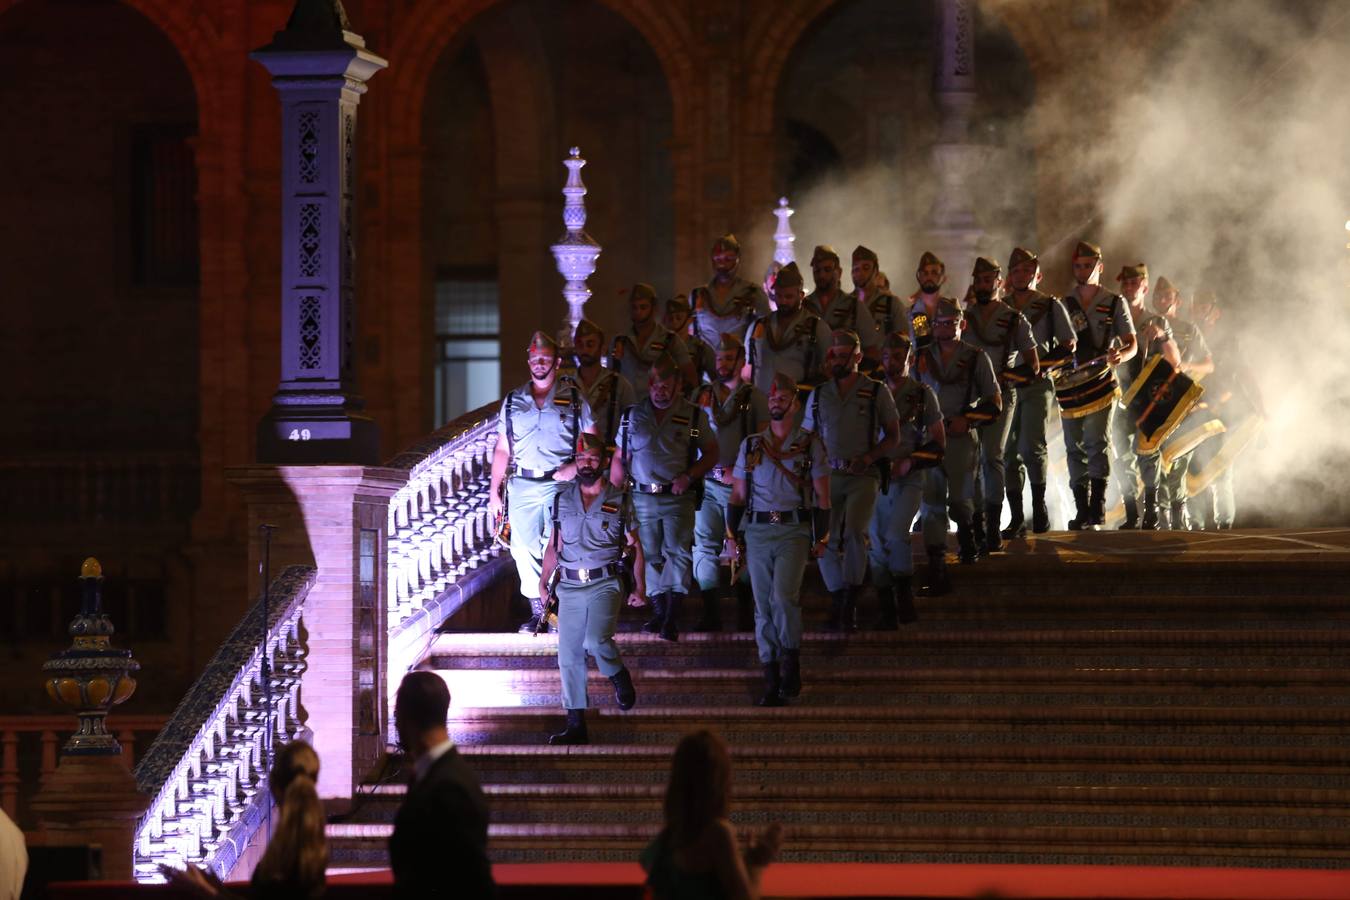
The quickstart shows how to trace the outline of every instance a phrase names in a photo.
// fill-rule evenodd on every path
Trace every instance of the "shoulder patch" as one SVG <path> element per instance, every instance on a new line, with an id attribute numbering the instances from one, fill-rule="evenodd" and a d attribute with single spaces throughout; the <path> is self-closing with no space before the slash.
<path id="1" fill-rule="evenodd" d="M 573 400 L 573 398 L 569 396 L 562 396 L 554 394 L 553 405 L 560 407 L 571 407 Z"/>
<path id="2" fill-rule="evenodd" d="M 671 420 L 674 424 L 686 426 L 690 424 L 691 418 L 689 415 L 684 415 L 676 414 L 672 416 Z"/>
<path id="3" fill-rule="evenodd" d="M 602 503 L 601 511 L 605 513 L 610 514 L 618 514 L 620 510 L 619 504 L 611 502 Z"/>

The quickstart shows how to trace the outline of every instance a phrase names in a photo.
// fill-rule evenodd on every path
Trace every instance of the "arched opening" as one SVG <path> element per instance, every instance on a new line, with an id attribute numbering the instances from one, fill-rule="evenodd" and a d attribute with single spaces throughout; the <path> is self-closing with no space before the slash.
<path id="1" fill-rule="evenodd" d="M 588 229 L 604 247 L 591 287 L 595 295 L 586 313 L 609 330 L 623 323 L 623 306 L 615 301 L 620 289 L 642 279 L 673 293 L 674 243 L 671 154 L 672 102 L 661 67 L 647 42 L 625 18 L 591 0 L 570 0 L 560 15 L 557 2 L 509 0 L 480 15 L 445 49 L 433 73 L 423 110 L 422 242 L 435 305 L 434 420 L 438 424 L 495 397 L 520 378 L 519 354 L 534 329 L 556 332 L 566 312 L 549 246 L 562 233 L 560 189 L 566 176 L 561 161 L 570 146 L 579 146 L 586 159 Z"/>

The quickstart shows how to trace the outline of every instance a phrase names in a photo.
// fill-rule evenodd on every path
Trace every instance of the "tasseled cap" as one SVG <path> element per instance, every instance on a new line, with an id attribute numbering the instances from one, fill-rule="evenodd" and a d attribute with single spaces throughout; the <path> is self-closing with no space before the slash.
<path id="1" fill-rule="evenodd" d="M 921 269 L 930 265 L 935 265 L 945 270 L 945 263 L 931 251 L 924 251 L 919 261 L 919 268 Z"/>
<path id="2" fill-rule="evenodd" d="M 1015 247 L 1011 254 L 1009 261 L 1009 270 L 1027 262 L 1039 263 L 1038 255 L 1034 251 L 1020 247 Z"/>
<path id="3" fill-rule="evenodd" d="M 768 395 L 771 396 L 775 393 L 784 393 L 795 398 L 798 388 L 796 381 L 786 373 L 781 371 L 776 371 L 772 377 L 769 387 Z"/>
<path id="4" fill-rule="evenodd" d="M 815 246 L 810 263 L 813 267 L 820 261 L 828 259 L 833 259 L 837 264 L 839 261 L 839 255 L 832 246 L 823 244 Z"/>
<path id="5" fill-rule="evenodd" d="M 527 348 L 527 352 L 534 352 L 548 350 L 556 355 L 558 351 L 558 345 L 556 340 L 541 330 L 537 330 L 533 333 Z"/>
<path id="6" fill-rule="evenodd" d="M 685 294 L 679 294 L 667 301 L 665 305 L 665 309 L 668 314 L 688 314 L 690 311 L 690 306 Z"/>
<path id="7" fill-rule="evenodd" d="M 859 337 L 857 333 L 851 330 L 845 329 L 835 329 L 831 335 L 831 346 L 849 347 L 856 350 L 861 347 Z"/>
<path id="8" fill-rule="evenodd" d="M 852 256 L 852 261 L 857 262 L 860 260 L 869 260 L 875 265 L 879 265 L 879 260 L 877 254 L 872 250 L 862 245 L 858 245 L 853 251 Z"/>
<path id="9" fill-rule="evenodd" d="M 657 298 L 655 290 L 650 284 L 644 283 L 637 283 L 629 290 L 629 300 L 642 299 L 646 299 L 655 302 Z"/>
<path id="10" fill-rule="evenodd" d="M 585 337 L 594 336 L 599 337 L 603 343 L 605 335 L 604 331 L 595 323 L 589 319 L 583 318 L 578 323 L 574 331 L 573 340 L 574 344 Z"/>
<path id="11" fill-rule="evenodd" d="M 976 259 L 972 273 L 972 277 L 991 272 L 996 273 L 1001 273 L 1001 266 L 996 262 L 986 257 L 981 256 Z"/>
<path id="12" fill-rule="evenodd" d="M 934 315 L 934 321 L 951 321 L 955 320 L 959 321 L 962 317 L 962 311 L 954 300 L 944 297 L 939 299 Z"/>
<path id="13" fill-rule="evenodd" d="M 1159 277 L 1155 287 L 1155 296 L 1156 296 L 1179 290 L 1165 277 Z"/>
<path id="14" fill-rule="evenodd" d="M 596 452 L 603 456 L 606 448 L 603 440 L 599 435 L 583 432 L 577 438 L 575 450 L 577 454 L 588 451 Z"/>
<path id="15" fill-rule="evenodd" d="M 650 368 L 650 373 L 653 377 L 664 380 L 677 374 L 678 370 L 677 364 L 671 355 L 667 352 L 663 352 L 654 360 Z"/>
<path id="16" fill-rule="evenodd" d="M 740 353 L 744 352 L 744 346 L 742 341 L 733 332 L 724 332 L 720 336 L 717 348 L 718 352 L 733 352 Z"/>
<path id="17" fill-rule="evenodd" d="M 1130 279 L 1144 279 L 1148 277 L 1148 272 L 1146 264 L 1141 262 L 1131 265 L 1124 265 L 1117 276 L 1118 282 Z"/>
<path id="18" fill-rule="evenodd" d="M 908 334 L 903 331 L 895 331 L 888 335 L 883 343 L 883 351 L 897 351 L 907 352 L 911 346 L 911 342 Z"/>
<path id="19" fill-rule="evenodd" d="M 1077 245 L 1074 252 L 1074 258 L 1102 259 L 1102 252 L 1100 247 L 1086 241 L 1080 240 Z"/>
<path id="20" fill-rule="evenodd" d="M 711 252 L 715 253 L 721 250 L 729 250 L 739 254 L 741 250 L 740 244 L 734 234 L 728 233 L 716 239 L 712 245 Z"/>
<path id="21" fill-rule="evenodd" d="M 777 274 L 774 284 L 775 290 L 787 287 L 804 287 L 804 282 L 803 277 L 796 263 L 791 262 L 781 268 Z"/>

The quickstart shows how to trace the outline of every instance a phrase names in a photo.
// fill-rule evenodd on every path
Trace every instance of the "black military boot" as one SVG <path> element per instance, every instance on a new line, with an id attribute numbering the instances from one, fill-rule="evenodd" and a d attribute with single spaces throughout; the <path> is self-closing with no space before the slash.
<path id="1" fill-rule="evenodd" d="M 784 699 L 797 697 L 801 694 L 800 649 L 785 649 L 780 664 L 780 679 L 779 696 Z"/>
<path id="2" fill-rule="evenodd" d="M 957 521 L 957 536 L 959 548 L 959 559 L 962 564 L 972 564 L 977 561 L 978 555 L 975 533 L 971 523 Z"/>
<path id="3" fill-rule="evenodd" d="M 589 743 L 584 709 L 566 709 L 566 725 L 563 731 L 549 736 L 548 744 L 556 746 L 563 745 L 580 745 Z"/>
<path id="4" fill-rule="evenodd" d="M 825 631 L 835 632 L 844 630 L 844 617 L 848 603 L 849 589 L 831 591 L 831 604 L 829 613 L 823 627 Z"/>
<path id="5" fill-rule="evenodd" d="M 609 678 L 614 687 L 616 703 L 621 710 L 630 710 L 636 703 L 636 691 L 629 670 L 625 667 Z"/>
<path id="6" fill-rule="evenodd" d="M 1024 516 L 1023 497 L 1020 488 L 1015 491 L 1009 486 L 1006 495 L 1010 512 L 1010 523 L 1001 533 L 1001 537 L 1005 540 L 1025 538 L 1027 533 L 1027 529 Z"/>
<path id="7" fill-rule="evenodd" d="M 986 543 L 985 514 L 977 502 L 972 518 L 970 527 L 976 557 L 986 557 L 990 551 Z M 960 531 L 958 524 L 958 539 Z"/>
<path id="8" fill-rule="evenodd" d="M 653 616 L 640 628 L 644 632 L 654 634 L 660 634 L 666 615 L 666 593 L 652 594 L 649 598 Z"/>
<path id="9" fill-rule="evenodd" d="M 726 594 L 726 590 L 720 587 L 703 590 L 701 594 L 702 606 L 702 614 L 692 630 L 696 632 L 717 632 L 721 630 L 721 624 L 720 608 L 722 599 Z"/>
<path id="10" fill-rule="evenodd" d="M 1090 491 L 1089 509 L 1091 517 L 1089 524 L 1093 530 L 1098 530 L 1103 526 L 1105 519 L 1105 500 L 1107 489 L 1107 478 L 1094 478 L 1089 481 Z"/>
<path id="11" fill-rule="evenodd" d="M 1134 530 L 1138 526 L 1139 518 L 1138 501 L 1134 495 L 1128 495 L 1123 498 L 1125 513 L 1125 518 L 1123 523 L 1119 527 L 1120 530 Z"/>
<path id="12" fill-rule="evenodd" d="M 685 595 L 681 593 L 671 593 L 666 596 L 665 613 L 662 625 L 659 630 L 659 637 L 664 640 L 674 642 L 679 641 L 678 626 L 678 620 L 681 605 Z"/>
<path id="13" fill-rule="evenodd" d="M 1046 492 L 1046 485 L 1033 483 L 1031 487 L 1033 514 L 1033 533 L 1038 534 L 1045 534 L 1049 529 L 1049 516 L 1045 498 Z"/>
<path id="14" fill-rule="evenodd" d="M 753 632 L 755 627 L 753 591 L 749 580 L 737 582 L 734 588 L 737 611 L 737 630 L 743 632 L 748 631 Z"/>
<path id="15" fill-rule="evenodd" d="M 1077 514 L 1068 523 L 1068 529 L 1074 531 L 1082 530 L 1090 524 L 1090 516 L 1088 498 L 1088 485 L 1081 482 L 1073 484 L 1072 489 Z"/>
<path id="16" fill-rule="evenodd" d="M 947 595 L 951 590 L 951 585 L 946 563 L 945 548 L 941 546 L 928 546 L 927 551 L 928 563 L 926 577 L 926 582 L 921 591 L 923 595 L 933 597 Z"/>
<path id="17" fill-rule="evenodd" d="M 985 544 L 988 553 L 998 552 L 1002 551 L 1001 533 L 999 527 L 1002 508 L 1001 504 L 987 504 L 985 511 Z"/>
<path id="18" fill-rule="evenodd" d="M 545 614 L 543 602 L 540 598 L 530 598 L 529 601 L 531 613 L 530 618 L 528 619 L 518 627 L 518 633 L 531 635 L 536 634 L 539 630 L 539 624 L 540 620 Z"/>
<path id="19" fill-rule="evenodd" d="M 1173 502 L 1171 506 L 1171 530 L 1189 530 L 1190 524 L 1185 502 Z"/>
<path id="20" fill-rule="evenodd" d="M 1157 487 L 1146 487 L 1144 493 L 1144 509 L 1140 526 L 1142 530 L 1157 530 L 1159 523 L 1157 497 Z"/>
<path id="21" fill-rule="evenodd" d="M 845 605 L 840 624 L 841 630 L 847 633 L 857 632 L 857 612 L 858 600 L 862 591 L 862 586 L 852 586 L 847 589 Z"/>
<path id="22" fill-rule="evenodd" d="M 883 587 L 877 586 L 876 591 L 879 615 L 873 629 L 879 631 L 896 631 L 899 627 L 895 597 L 895 593 L 892 587 Z"/>
<path id="23" fill-rule="evenodd" d="M 914 605 L 911 575 L 893 575 L 892 602 L 895 617 L 900 623 L 909 624 L 917 621 L 918 615 Z"/>
<path id="24" fill-rule="evenodd" d="M 767 662 L 762 665 L 765 683 L 765 690 L 756 705 L 764 707 L 776 707 L 785 705 L 781 694 L 782 678 L 781 678 L 779 662 Z"/>

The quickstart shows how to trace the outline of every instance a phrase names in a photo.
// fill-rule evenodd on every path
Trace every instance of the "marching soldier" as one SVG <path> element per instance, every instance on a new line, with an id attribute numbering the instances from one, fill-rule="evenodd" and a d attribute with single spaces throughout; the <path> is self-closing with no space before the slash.
<path id="1" fill-rule="evenodd" d="M 929 560 L 929 595 L 941 595 L 950 589 L 944 560 L 948 517 L 956 524 L 962 563 L 975 563 L 977 553 L 973 530 L 973 496 L 975 472 L 978 459 L 978 437 L 974 427 L 980 422 L 997 418 L 1003 399 L 988 354 L 960 339 L 962 313 L 954 301 L 943 297 L 937 304 L 932 324 L 933 343 L 925 350 L 916 353 L 917 378 L 933 390 L 942 413 L 946 442 L 941 466 L 930 470 L 924 492 L 923 534 Z"/>
<path id="2" fill-rule="evenodd" d="M 551 513 L 552 531 L 544 555 L 539 586 L 540 596 L 548 597 L 551 584 L 557 602 L 558 660 L 567 727 L 548 739 L 553 746 L 588 743 L 585 712 L 588 707 L 586 654 L 593 656 L 601 673 L 611 680 L 619 709 L 628 710 L 637 702 L 632 676 L 621 660 L 614 636 L 621 603 L 626 596 L 629 606 L 645 606 L 643 559 L 629 495 L 610 484 L 606 476 L 607 450 L 598 435 L 581 434 L 576 446 L 576 481 L 564 485 L 553 501 Z M 625 547 L 632 546 L 636 555 L 635 584 L 630 591 L 622 561 Z"/>
<path id="3" fill-rule="evenodd" d="M 693 332 L 690 302 L 681 294 L 666 302 L 663 324 L 668 330 L 677 335 L 684 341 L 699 380 L 690 390 L 696 390 L 699 383 L 716 379 L 715 350 Z M 707 292 L 706 287 L 694 288 L 695 297 Z"/>
<path id="4" fill-rule="evenodd" d="M 814 250 L 811 265 L 815 289 L 803 301 L 805 308 L 810 312 L 821 317 L 829 331 L 846 330 L 858 335 L 861 347 L 869 369 L 874 368 L 879 357 L 881 337 L 866 305 L 858 296 L 844 293 L 841 285 L 842 269 L 838 253 L 829 245 L 818 245 Z M 863 256 L 870 256 L 875 260 L 875 254 L 861 246 L 855 252 L 856 258 L 861 250 Z"/>
<path id="5" fill-rule="evenodd" d="M 983 486 L 983 509 L 977 506 L 974 511 L 975 537 L 978 545 L 982 539 L 988 553 L 1000 550 L 1000 523 L 1005 487 L 1004 453 L 1016 404 L 1014 386 L 1008 375 L 1017 365 L 1025 366 L 1030 378 L 1038 377 L 1040 368 L 1039 357 L 1030 325 L 1020 312 L 996 298 L 1002 283 L 1002 273 L 999 264 L 985 257 L 978 257 L 972 273 L 975 303 L 965 313 L 964 341 L 984 351 L 989 357 L 1002 392 L 1002 408 L 997 418 L 980 428 L 979 447 Z"/>
<path id="6" fill-rule="evenodd" d="M 718 461 L 718 443 L 702 410 L 684 397 L 680 389 L 680 374 L 673 358 L 664 353 L 652 363 L 648 386 L 648 397 L 623 412 L 617 436 L 618 451 L 611 462 L 611 480 L 620 486 L 631 479 L 639 535 L 646 563 L 646 586 L 654 614 L 643 629 L 671 641 L 678 640 L 678 615 L 690 585 L 694 521 L 700 482 Z"/>
<path id="7" fill-rule="evenodd" d="M 1113 369 L 1136 354 L 1136 336 L 1128 306 L 1121 297 L 1101 287 L 1103 262 L 1100 248 L 1081 240 L 1074 251 L 1072 269 L 1076 285 L 1063 300 L 1076 333 L 1075 368 L 1086 374 L 1101 369 L 1104 377 L 1114 380 Z M 1072 416 L 1062 409 L 1063 428 L 1070 482 L 1077 513 L 1069 523 L 1070 530 L 1097 529 L 1103 524 L 1105 516 L 1105 494 L 1110 473 L 1109 438 L 1115 402 L 1108 402 L 1099 409 L 1083 415 Z"/>
<path id="8" fill-rule="evenodd" d="M 710 347 L 718 347 L 722 333 L 744 334 L 753 317 L 769 315 L 770 309 L 768 300 L 761 287 L 737 275 L 740 263 L 740 245 L 734 235 L 727 234 L 715 241 L 711 250 L 711 260 L 714 271 L 713 278 L 701 291 L 697 289 L 691 295 L 695 335 Z"/>
<path id="9" fill-rule="evenodd" d="M 727 549 L 746 558 L 755 598 L 755 639 L 765 678 L 765 692 L 758 702 L 760 706 L 777 706 L 801 693 L 800 650 L 802 627 L 799 597 L 807 559 L 824 555 L 829 538 L 830 498 L 829 471 L 822 441 L 795 423 L 798 397 L 796 380 L 780 372 L 770 380 L 768 427 L 744 440 L 738 450 L 728 511 Z M 737 546 L 736 533 L 744 529 L 744 550 Z"/>
<path id="10" fill-rule="evenodd" d="M 631 383 L 619 373 L 601 366 L 602 355 L 605 344 L 605 333 L 590 319 L 582 319 L 576 326 L 573 341 L 577 364 L 576 375 L 569 376 L 580 388 L 592 412 L 596 432 L 611 452 L 614 447 L 620 412 L 635 402 L 635 392 Z"/>
<path id="11" fill-rule="evenodd" d="M 821 558 L 819 568 L 832 600 L 827 630 L 854 630 L 856 603 L 865 575 L 867 560 L 867 536 L 882 478 L 889 475 L 889 459 L 899 440 L 898 418 L 893 398 L 885 385 L 857 371 L 863 355 L 857 334 L 847 330 L 835 330 L 826 359 L 830 378 L 811 392 L 802 427 L 820 436 L 825 446 L 830 472 L 831 546 Z M 878 467 L 878 462 L 885 466 L 884 474 Z"/>
<path id="12" fill-rule="evenodd" d="M 610 352 L 610 365 L 630 382 L 639 396 L 646 393 L 648 372 L 653 362 L 664 353 L 670 355 L 686 384 L 693 386 L 699 380 L 684 341 L 657 321 L 655 315 L 656 293 L 650 285 L 639 283 L 632 288 L 629 297 L 631 327 L 627 332 L 616 337 Z"/>
<path id="13" fill-rule="evenodd" d="M 899 440 L 890 462 L 891 468 L 888 489 L 879 495 L 870 530 L 871 570 L 881 610 L 878 630 L 897 630 L 899 622 L 912 623 L 917 617 L 914 607 L 912 582 L 913 570 L 911 528 L 921 503 L 927 468 L 933 461 L 921 461 L 913 455 L 921 446 L 930 456 L 939 453 L 946 442 L 942 413 L 932 388 L 909 376 L 910 343 L 904 332 L 894 332 L 884 341 L 882 353 L 882 370 L 895 402 L 899 418 Z"/>
<path id="14" fill-rule="evenodd" d="M 939 291 L 946 282 L 945 263 L 930 251 L 923 251 L 915 275 L 919 289 L 911 298 L 911 304 L 908 311 L 909 321 L 909 334 L 915 353 L 926 349 L 930 338 L 931 326 L 941 300 L 947 299 L 955 306 L 957 301 L 942 296 Z"/>
<path id="15" fill-rule="evenodd" d="M 860 244 L 853 252 L 851 275 L 855 290 L 849 295 L 862 302 L 868 311 L 882 341 L 895 331 L 901 328 L 906 319 L 908 304 L 892 294 L 887 276 L 878 269 L 879 261 L 876 253 Z"/>
<path id="16" fill-rule="evenodd" d="M 1076 344 L 1076 336 L 1064 305 L 1059 299 L 1038 290 L 1041 273 L 1038 257 L 1031 251 L 1016 247 L 1010 256 L 1008 280 L 1012 290 L 1005 301 L 1027 319 L 1036 342 L 1038 360 L 1042 363 L 1040 373 L 1034 376 L 1019 369 L 1018 376 L 1027 379 L 1015 387 L 1016 401 L 1005 451 L 1006 496 L 1009 503 L 1011 522 L 1002 534 L 1004 538 L 1023 537 L 1026 531 L 1023 507 L 1023 468 L 1030 481 L 1032 500 L 1032 525 L 1034 533 L 1041 534 L 1049 530 L 1049 516 L 1046 503 L 1047 463 L 1047 425 L 1054 402 L 1054 387 L 1047 370 L 1050 364 L 1072 353 Z"/>
<path id="17" fill-rule="evenodd" d="M 517 567 L 522 595 L 530 602 L 531 618 L 519 627 L 520 632 L 534 634 L 544 610 L 537 590 L 552 503 L 563 482 L 571 479 L 575 474 L 574 447 L 581 432 L 594 433 L 595 428 L 589 404 L 575 384 L 560 384 L 557 378 L 559 361 L 557 343 L 541 331 L 535 331 L 527 351 L 531 381 L 507 393 L 500 408 L 490 484 L 489 511 L 495 520 L 504 511 L 510 526 L 510 551 Z"/>
<path id="18" fill-rule="evenodd" d="M 1200 329 L 1196 324 L 1180 317 L 1180 291 L 1164 278 L 1160 278 L 1154 298 L 1154 307 L 1167 320 L 1180 355 L 1179 370 L 1197 380 L 1213 372 L 1214 364 L 1212 355 Z M 1161 492 L 1170 506 L 1169 526 L 1171 530 L 1188 530 L 1190 526 L 1186 505 L 1188 497 L 1185 477 L 1193 452 L 1177 457 L 1162 477 Z"/>
<path id="19" fill-rule="evenodd" d="M 1125 519 L 1120 528 L 1125 531 L 1140 527 L 1146 530 L 1155 530 L 1158 523 L 1159 454 L 1156 448 L 1151 453 L 1139 454 L 1137 448 L 1138 426 L 1130 412 L 1123 407 L 1115 413 L 1113 433 L 1118 484 L 1125 509 Z M 1180 368 L 1180 357 L 1166 318 L 1149 313 L 1143 302 L 1149 290 L 1147 266 L 1143 263 L 1122 267 L 1117 279 L 1135 325 L 1140 351 L 1116 369 L 1121 391 L 1126 391 L 1141 374 L 1146 361 L 1155 354 L 1160 355 L 1175 368 Z M 1143 518 L 1139 519 L 1138 484 L 1143 481 Z"/>
<path id="20" fill-rule="evenodd" d="M 766 316 L 756 318 L 747 331 L 744 342 L 747 349 L 749 376 L 757 389 L 766 394 L 776 372 L 783 372 L 795 379 L 798 385 L 813 385 L 821 380 L 825 354 L 830 344 L 830 333 L 820 316 L 803 309 L 803 279 L 795 262 L 788 264 L 779 271 L 775 287 L 778 309 Z"/>
<path id="21" fill-rule="evenodd" d="M 717 441 L 718 459 L 705 483 L 703 499 L 695 518 L 693 557 L 694 573 L 702 592 L 703 612 L 695 631 L 720 631 L 720 600 L 729 590 L 722 582 L 720 559 L 725 544 L 727 504 L 732 490 L 733 470 L 741 442 L 748 436 L 761 430 L 769 420 L 764 393 L 741 378 L 745 360 L 744 347 L 736 336 L 724 332 L 716 356 L 716 380 L 699 388 L 697 404 L 704 410 Z M 740 630 L 750 630 L 753 605 L 746 582 L 744 577 L 729 587 L 737 591 Z"/>

